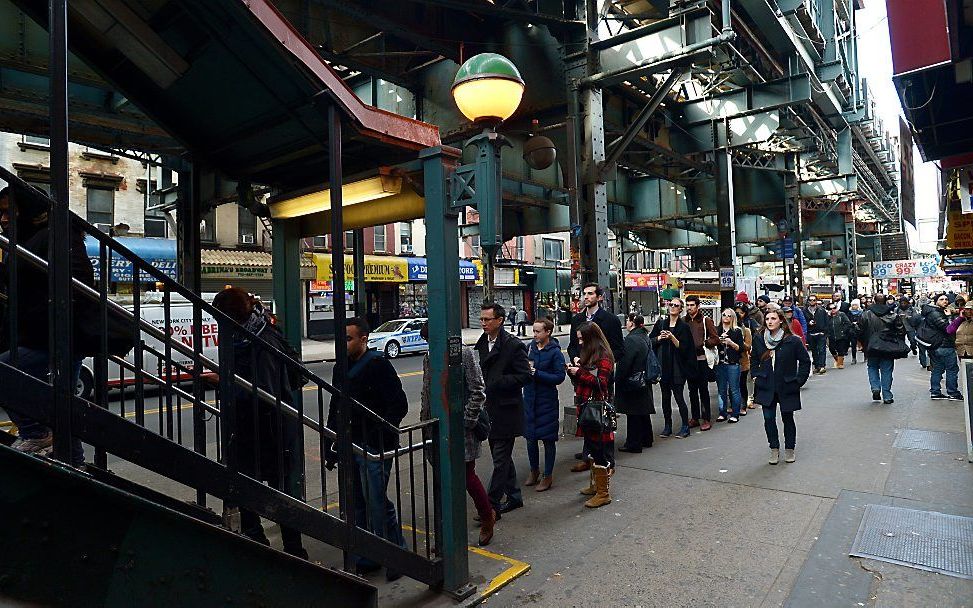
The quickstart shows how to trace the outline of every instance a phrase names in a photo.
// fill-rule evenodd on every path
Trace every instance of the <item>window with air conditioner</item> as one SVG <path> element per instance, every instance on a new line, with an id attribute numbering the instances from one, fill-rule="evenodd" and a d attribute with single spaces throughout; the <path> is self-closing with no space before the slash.
<path id="1" fill-rule="evenodd" d="M 238 205 L 238 223 L 240 244 L 249 245 L 253 245 L 256 243 L 257 223 L 257 217 L 247 209 Z"/>
<path id="2" fill-rule="evenodd" d="M 543 241 L 543 250 L 544 260 L 547 262 L 557 262 L 564 259 L 564 243 L 562 240 L 545 238 Z"/>
<path id="3" fill-rule="evenodd" d="M 88 187 L 86 192 L 87 208 L 87 221 L 95 226 L 104 232 L 108 233 L 114 224 L 114 198 L 115 190 L 108 188 Z"/>
<path id="4" fill-rule="evenodd" d="M 216 209 L 214 208 L 202 216 L 200 224 L 200 238 L 202 242 L 209 243 L 211 244 L 216 242 Z"/>
<path id="5" fill-rule="evenodd" d="M 411 222 L 402 222 L 400 225 L 400 245 L 402 253 L 413 253 L 412 232 L 412 226 Z"/>

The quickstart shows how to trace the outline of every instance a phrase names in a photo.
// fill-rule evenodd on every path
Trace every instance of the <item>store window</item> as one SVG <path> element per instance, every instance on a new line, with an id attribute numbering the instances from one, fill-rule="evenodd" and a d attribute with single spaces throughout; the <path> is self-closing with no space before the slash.
<path id="1" fill-rule="evenodd" d="M 517 236 L 515 242 L 516 250 L 514 259 L 522 261 L 525 259 L 525 238 L 522 236 Z"/>
<path id="2" fill-rule="evenodd" d="M 428 314 L 428 308 L 427 285 L 424 283 L 403 283 L 399 285 L 399 318 L 407 318 L 426 317 Z"/>
<path id="3" fill-rule="evenodd" d="M 402 222 L 400 225 L 400 245 L 402 253 L 407 253 L 411 254 L 413 252 L 412 231 L 412 226 L 411 222 Z"/>
<path id="4" fill-rule="evenodd" d="M 470 245 L 473 255 L 477 257 L 481 256 L 480 239 L 479 235 L 474 235 L 470 237 Z"/>
<path id="5" fill-rule="evenodd" d="M 216 243 L 216 209 L 214 208 L 207 213 L 203 215 L 200 224 L 200 238 L 202 242 L 209 243 Z"/>
<path id="6" fill-rule="evenodd" d="M 257 224 L 257 218 L 250 210 L 238 205 L 238 218 L 239 244 L 246 246 L 252 246 L 256 244 Z"/>
<path id="7" fill-rule="evenodd" d="M 564 259 L 564 244 L 563 240 L 544 238 L 543 241 L 543 253 L 545 261 L 556 262 Z"/>
<path id="8" fill-rule="evenodd" d="M 87 221 L 95 226 L 104 232 L 108 233 L 114 224 L 114 189 L 93 187 L 88 187 L 86 192 L 87 204 Z"/>
<path id="9" fill-rule="evenodd" d="M 312 241 L 312 245 L 315 249 L 324 248 L 328 247 L 327 242 L 328 240 L 326 236 L 320 236 L 316 237 L 313 237 Z"/>
<path id="10" fill-rule="evenodd" d="M 374 252 L 386 252 L 386 227 L 382 225 L 380 226 L 375 226 L 373 230 L 374 234 Z"/>

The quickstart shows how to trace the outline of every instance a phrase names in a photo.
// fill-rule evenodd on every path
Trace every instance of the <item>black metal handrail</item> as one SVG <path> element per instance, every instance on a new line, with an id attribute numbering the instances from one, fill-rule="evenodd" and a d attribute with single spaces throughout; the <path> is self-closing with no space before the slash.
<path id="1" fill-rule="evenodd" d="M 77 298 L 98 302 L 96 326 L 102 330 L 94 374 L 94 402 L 103 412 L 97 419 L 104 423 L 114 405 L 109 398 L 109 363 L 117 366 L 119 377 L 118 413 L 126 416 L 126 374 L 131 373 L 135 392 L 134 423 L 140 431 L 129 433 L 127 424 L 116 428 L 126 436 L 93 442 L 97 467 L 108 467 L 108 453 L 123 454 L 133 463 L 197 489 L 196 503 L 205 506 L 207 493 L 270 518 L 289 509 L 287 500 L 307 501 L 308 465 L 306 461 L 305 430 L 311 430 L 317 439 L 321 501 L 320 517 L 339 521 L 345 531 L 325 534 L 321 530 L 342 529 L 312 524 L 298 517 L 298 530 L 386 564 L 427 583 L 436 584 L 441 576 L 438 527 L 438 498 L 437 452 L 439 419 L 399 427 L 336 388 L 262 336 L 253 333 L 72 212 L 70 218 L 75 226 L 98 243 L 100 274 L 95 287 L 71 276 L 69 290 Z M 358 478 L 357 469 L 365 469 L 385 480 L 373 488 L 369 483 L 360 488 L 365 504 L 345 491 L 346 484 L 337 484 L 341 519 L 328 512 L 329 474 L 326 464 L 337 459 L 338 474 Z M 199 475 L 157 462 L 155 458 L 176 459 L 173 450 L 192 450 L 221 464 L 224 483 L 203 483 Z M 374 523 L 368 506 L 388 500 L 386 487 L 394 483 L 393 502 L 400 520 L 410 517 L 411 549 L 403 538 L 390 538 Z M 112 261 L 117 256 L 131 264 L 134 298 L 132 311 L 108 298 Z M 46 275 L 50 265 L 18 243 L 15 229 L 0 237 L 0 247 L 6 254 L 8 275 L 16 278 L 18 260 Z M 268 390 L 255 379 L 258 358 L 276 365 L 282 377 L 290 370 L 312 385 L 303 390 Z M 145 441 L 148 428 L 145 388 L 152 387 L 159 393 L 158 435 L 175 443 L 162 442 L 152 455 L 125 443 Z M 158 283 L 163 293 L 164 322 L 161 328 L 141 316 L 141 288 L 146 279 Z M 172 292 L 181 295 L 192 308 L 191 346 L 172 337 Z M 108 353 L 108 327 L 112 317 L 130 329 L 134 351 L 129 359 Z M 329 429 L 324 420 L 324 395 L 352 410 L 357 418 L 352 428 Z M 219 327 L 220 359 L 218 363 L 202 352 L 202 312 L 211 316 Z M 0 166 L 0 176 L 22 193 L 50 207 L 59 204 Z M 245 361 L 236 361 L 232 346 L 238 337 L 250 344 L 250 375 L 238 373 Z M 267 481 L 281 492 L 259 492 L 247 481 Z M 190 373 L 192 389 L 183 389 L 172 374 Z M 312 392 L 317 418 L 305 411 L 304 394 Z M 193 447 L 183 445 L 183 426 L 191 427 Z M 221 381 L 215 386 L 203 383 L 209 372 L 217 373 Z M 15 350 L 18 319 L 11 317 L 12 346 Z M 192 421 L 183 422 L 183 403 L 192 407 Z M 376 544 L 362 536 L 361 530 L 386 541 Z M 427 562 L 421 567 L 407 555 L 422 556 Z M 207 449 L 207 437 L 215 439 L 215 455 Z M 207 423 L 216 423 L 215 436 L 206 429 Z M 233 489 L 243 487 L 252 489 L 246 496 Z M 249 446 L 240 438 L 248 434 L 254 439 Z M 156 359 L 158 372 L 145 360 Z M 188 366 L 174 357 L 186 357 Z M 419 538 L 422 526 L 430 530 Z M 162 345 L 146 344 L 146 338 Z M 55 427 L 53 417 L 44 420 Z M 79 412 L 94 415 L 89 408 Z"/>

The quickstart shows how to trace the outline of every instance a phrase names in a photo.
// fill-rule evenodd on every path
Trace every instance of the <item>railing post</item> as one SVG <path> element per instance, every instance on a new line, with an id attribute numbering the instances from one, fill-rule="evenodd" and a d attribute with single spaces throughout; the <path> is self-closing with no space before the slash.
<path id="1" fill-rule="evenodd" d="M 448 198 L 446 161 L 458 159 L 458 151 L 436 147 L 419 152 L 423 163 L 426 210 L 426 243 L 428 267 L 429 334 L 430 338 L 429 353 L 431 381 L 430 400 L 432 416 L 439 419 L 437 472 L 438 503 L 441 509 L 441 524 L 436 536 L 437 554 L 443 559 L 444 571 L 443 590 L 457 599 L 468 597 L 476 590 L 469 582 L 465 480 L 465 439 L 460 311 L 458 235 L 458 212 L 452 209 Z"/>
<path id="2" fill-rule="evenodd" d="M 49 246 L 50 326 L 49 349 L 54 392 L 54 411 L 55 455 L 61 461 L 73 464 L 72 460 L 71 401 L 74 391 L 72 356 L 71 279 L 71 253 L 68 164 L 67 31 L 67 0 L 49 0 L 50 60 L 50 151 L 52 195 L 57 204 L 52 205 L 49 216 Z"/>

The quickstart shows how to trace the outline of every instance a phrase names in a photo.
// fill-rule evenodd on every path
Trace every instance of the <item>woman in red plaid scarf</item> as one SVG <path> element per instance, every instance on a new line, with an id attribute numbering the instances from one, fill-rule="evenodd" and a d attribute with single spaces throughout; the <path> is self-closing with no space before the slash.
<path id="1" fill-rule="evenodd" d="M 572 377 L 575 388 L 575 402 L 580 416 L 581 405 L 590 400 L 603 401 L 610 401 L 612 397 L 614 358 L 606 338 L 599 326 L 591 322 L 583 322 L 577 329 L 577 337 L 581 349 L 580 354 L 567 369 L 568 374 Z M 585 451 L 593 461 L 590 485 L 580 493 L 591 497 L 584 505 L 590 508 L 596 508 L 610 503 L 609 486 L 609 476 L 614 468 L 614 432 L 583 432 L 579 429 L 576 435 L 584 437 Z"/>

